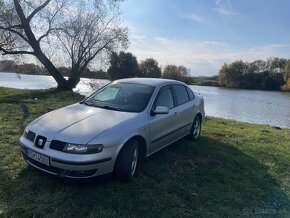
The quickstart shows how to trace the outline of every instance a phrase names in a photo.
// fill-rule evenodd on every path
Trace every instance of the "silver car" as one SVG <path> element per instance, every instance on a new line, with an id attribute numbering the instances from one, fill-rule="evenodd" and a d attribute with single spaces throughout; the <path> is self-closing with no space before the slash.
<path id="1" fill-rule="evenodd" d="M 62 177 L 73 178 L 89 178 L 113 172 L 117 179 L 124 181 L 130 181 L 135 174 L 138 163 L 154 153 L 177 140 L 186 136 L 190 139 L 197 140 L 201 132 L 201 125 L 205 114 L 204 109 L 204 101 L 202 97 L 191 90 L 188 86 L 181 82 L 173 80 L 141 78 L 116 80 L 94 93 L 81 102 L 52 111 L 36 119 L 28 125 L 20 139 L 24 159 L 32 166 L 47 173 Z"/>

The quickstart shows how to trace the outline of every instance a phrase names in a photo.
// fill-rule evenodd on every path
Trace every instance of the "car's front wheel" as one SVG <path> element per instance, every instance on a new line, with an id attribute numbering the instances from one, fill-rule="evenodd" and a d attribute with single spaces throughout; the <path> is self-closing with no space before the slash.
<path id="1" fill-rule="evenodd" d="M 197 115 L 194 120 L 189 134 L 187 136 L 188 139 L 195 141 L 199 139 L 201 134 L 201 125 L 202 121 L 201 116 Z"/>
<path id="2" fill-rule="evenodd" d="M 115 174 L 117 179 L 123 182 L 127 182 L 131 181 L 136 172 L 137 166 L 138 164 L 139 154 L 138 150 L 139 146 L 138 140 L 134 139 L 130 139 L 124 146 L 121 150 L 117 158 L 115 166 Z"/>

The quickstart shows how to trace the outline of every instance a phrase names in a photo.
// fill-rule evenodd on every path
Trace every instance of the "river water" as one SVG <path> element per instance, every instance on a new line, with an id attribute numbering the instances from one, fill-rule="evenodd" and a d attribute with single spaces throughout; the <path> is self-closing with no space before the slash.
<path id="1" fill-rule="evenodd" d="M 230 89 L 218 87 L 196 86 L 191 86 L 192 89 L 200 93 L 205 98 L 205 107 L 206 115 L 223 118 L 252 123 L 264 124 L 286 128 L 290 128 L 290 92 L 265 91 L 253 90 Z M 24 89 L 45 89 L 55 87 L 57 85 L 53 78 L 49 76 L 26 75 L 11 73 L 0 73 L 0 86 Z M 74 90 L 84 95 L 88 95 L 95 89 L 108 83 L 110 81 L 104 80 L 92 80 L 83 78 Z"/>
<path id="2" fill-rule="evenodd" d="M 266 91 L 254 90 L 231 89 L 218 87 L 196 86 L 191 86 L 194 90 L 199 91 L 205 100 L 205 106 L 206 114 L 211 116 L 218 117 L 252 123 L 265 124 L 286 128 L 290 128 L 290 92 Z"/>

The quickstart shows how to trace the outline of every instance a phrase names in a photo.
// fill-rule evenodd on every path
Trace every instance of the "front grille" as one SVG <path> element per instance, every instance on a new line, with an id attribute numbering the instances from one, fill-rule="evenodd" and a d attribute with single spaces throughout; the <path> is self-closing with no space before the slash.
<path id="1" fill-rule="evenodd" d="M 34 142 L 36 135 L 34 132 L 30 131 L 29 130 L 26 136 L 27 139 L 33 142 Z"/>
<path id="2" fill-rule="evenodd" d="M 64 147 L 66 143 L 61 141 L 55 140 L 53 140 L 50 144 L 50 148 L 55 150 L 62 151 L 63 151 Z"/>

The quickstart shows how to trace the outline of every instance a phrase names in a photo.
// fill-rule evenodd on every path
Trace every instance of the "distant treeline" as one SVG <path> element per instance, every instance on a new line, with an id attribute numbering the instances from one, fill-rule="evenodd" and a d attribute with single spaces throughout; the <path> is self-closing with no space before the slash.
<path id="1" fill-rule="evenodd" d="M 279 90 L 283 89 L 286 90 L 290 90 L 290 60 L 285 59 L 281 58 L 271 58 L 266 61 L 260 60 L 256 60 L 253 62 L 244 62 L 240 60 L 234 62 L 230 64 L 226 64 L 220 69 L 219 74 L 219 84 L 224 87 L 237 88 L 251 89 L 274 90 Z"/>
<path id="2" fill-rule="evenodd" d="M 25 74 L 32 75 L 50 75 L 47 70 L 43 67 L 40 66 L 33 63 L 29 63 L 19 64 L 12 60 L 4 60 L 0 61 L 0 72 L 9 72 Z M 82 77 L 86 78 L 105 79 L 109 79 L 108 76 L 107 72 L 103 71 L 104 70 L 92 71 L 87 68 L 82 75 Z M 58 69 L 61 71 L 63 76 L 69 76 L 71 72 L 71 69 L 66 67 L 59 67 Z"/>

